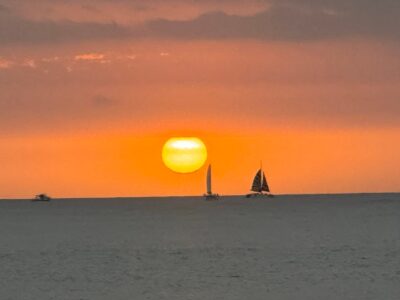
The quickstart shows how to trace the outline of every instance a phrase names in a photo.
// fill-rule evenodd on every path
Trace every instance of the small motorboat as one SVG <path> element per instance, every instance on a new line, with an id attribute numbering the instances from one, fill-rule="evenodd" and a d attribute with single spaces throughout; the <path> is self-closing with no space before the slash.
<path id="1" fill-rule="evenodd" d="M 36 195 L 34 199 L 31 201 L 38 202 L 47 202 L 51 201 L 51 197 L 47 196 L 49 195 L 43 194 L 39 194 L 37 195 Z"/>

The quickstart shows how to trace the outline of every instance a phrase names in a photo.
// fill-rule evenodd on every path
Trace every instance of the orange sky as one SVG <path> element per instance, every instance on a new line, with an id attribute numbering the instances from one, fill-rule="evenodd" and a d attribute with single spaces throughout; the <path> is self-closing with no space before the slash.
<path id="1" fill-rule="evenodd" d="M 30 197 L 37 193 L 46 192 L 57 197 L 104 196 L 194 195 L 204 193 L 205 168 L 194 174 L 178 175 L 168 170 L 161 162 L 161 146 L 170 136 L 198 136 L 206 143 L 214 173 L 214 187 L 220 194 L 239 194 L 248 192 L 252 178 L 262 159 L 273 193 L 374 192 L 399 191 L 400 181 L 400 101 L 400 66 L 398 30 L 370 26 L 356 10 L 361 1 L 337 2 L 334 7 L 322 7 L 311 1 L 286 1 L 282 7 L 275 1 L 251 1 L 245 7 L 241 1 L 173 1 L 175 10 L 161 1 L 149 1 L 145 7 L 141 1 L 88 1 L 73 2 L 40 0 L 34 8 L 25 1 L 0 1 L 0 23 L 5 22 L 7 31 L 0 33 L 0 198 Z M 341 21 L 346 30 L 333 21 L 345 11 L 363 28 L 353 27 L 349 20 Z M 302 18 L 305 9 L 315 24 L 320 24 L 321 32 L 314 32 Z M 275 36 L 261 25 L 275 24 L 280 35 Z M 214 24 L 219 35 L 207 29 L 208 24 Z M 363 5 L 364 13 L 375 13 Z M 379 30 L 384 30 L 388 35 L 383 37 Z"/>
<path id="2" fill-rule="evenodd" d="M 215 190 L 224 194 L 244 194 L 249 188 L 252 178 L 262 158 L 272 190 L 277 193 L 352 192 L 394 191 L 399 181 L 398 156 L 400 148 L 397 129 L 387 130 L 283 130 L 255 131 L 253 135 L 238 132 L 227 132 L 215 130 L 207 131 L 192 131 L 202 138 L 208 146 L 209 160 L 213 165 Z M 26 197 L 36 192 L 43 191 L 59 196 L 101 196 L 176 195 L 199 194 L 204 193 L 205 168 L 196 173 L 184 175 L 173 173 L 164 166 L 161 160 L 160 150 L 165 140 L 178 132 L 161 130 L 139 134 L 125 134 L 117 135 L 105 133 L 84 135 L 16 137 L 4 140 L 0 152 L 2 158 L 1 189 L 4 197 Z"/>

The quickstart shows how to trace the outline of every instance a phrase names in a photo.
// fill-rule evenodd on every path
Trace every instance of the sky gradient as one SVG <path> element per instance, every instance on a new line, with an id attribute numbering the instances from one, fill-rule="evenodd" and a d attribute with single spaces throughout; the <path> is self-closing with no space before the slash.
<path id="1" fill-rule="evenodd" d="M 171 136 L 199 136 L 207 146 L 214 173 L 214 187 L 220 194 L 239 194 L 248 192 L 252 179 L 262 159 L 273 193 L 311 193 L 400 191 L 400 3 L 396 1 L 343 0 L 331 1 L 318 0 L 210 1 L 47 0 L 29 1 L 0 1 L 0 197 L 29 197 L 42 191 L 58 197 L 102 196 L 194 195 L 204 193 L 205 168 L 194 174 L 180 175 L 173 173 L 161 163 L 161 149 L 164 142 Z"/>

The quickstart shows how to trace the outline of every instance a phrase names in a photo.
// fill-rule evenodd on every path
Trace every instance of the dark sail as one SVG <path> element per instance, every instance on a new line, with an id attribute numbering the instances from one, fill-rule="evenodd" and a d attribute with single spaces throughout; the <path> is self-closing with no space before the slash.
<path id="1" fill-rule="evenodd" d="M 270 191 L 266 178 L 264 171 L 263 173 L 263 180 L 262 191 L 269 192 L 270 192 Z"/>
<path id="2" fill-rule="evenodd" d="M 261 169 L 260 169 L 255 176 L 253 182 L 251 190 L 255 192 L 261 192 L 262 188 L 261 190 Z"/>
<path id="3" fill-rule="evenodd" d="M 255 176 L 253 182 L 251 190 L 255 192 L 260 192 L 264 191 L 266 192 L 270 192 L 269 188 L 264 172 L 260 169 Z"/>

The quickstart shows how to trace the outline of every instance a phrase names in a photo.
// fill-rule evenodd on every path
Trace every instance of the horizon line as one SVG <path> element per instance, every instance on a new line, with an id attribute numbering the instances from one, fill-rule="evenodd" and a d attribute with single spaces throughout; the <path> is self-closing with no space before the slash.
<path id="1" fill-rule="evenodd" d="M 168 195 L 164 196 L 160 195 L 146 196 L 114 196 L 108 197 L 104 196 L 76 197 L 50 197 L 54 200 L 104 200 L 108 199 L 112 200 L 121 199 L 158 199 L 181 198 L 204 198 L 204 196 L 196 194 L 197 195 Z M 391 192 L 355 192 L 333 193 L 296 193 L 272 194 L 277 197 L 294 196 L 344 196 L 348 195 L 350 196 L 361 195 L 365 196 L 372 195 L 400 195 L 400 191 L 395 191 Z M 29 198 L 0 198 L 0 201 L 31 201 L 34 197 Z M 220 197 L 228 198 L 229 197 L 245 197 L 246 194 L 220 194 Z"/>

